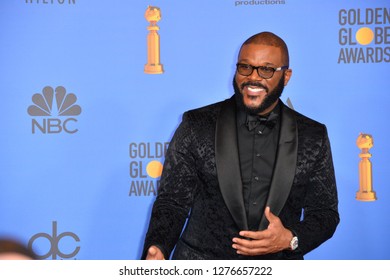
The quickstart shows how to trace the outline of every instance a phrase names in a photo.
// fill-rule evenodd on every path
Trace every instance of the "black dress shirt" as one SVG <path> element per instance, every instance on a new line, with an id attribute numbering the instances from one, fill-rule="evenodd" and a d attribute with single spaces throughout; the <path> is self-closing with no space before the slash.
<path id="1" fill-rule="evenodd" d="M 245 112 L 238 109 L 237 114 L 238 142 L 241 172 L 243 187 L 243 196 L 248 222 L 249 230 L 258 230 L 260 220 L 265 208 L 274 168 L 278 142 L 280 123 L 280 105 L 278 104 L 271 113 L 267 116 L 262 117 L 262 121 L 252 130 L 248 130 L 248 123 L 250 116 Z M 271 119 L 268 123 L 264 121 L 264 117 Z"/>

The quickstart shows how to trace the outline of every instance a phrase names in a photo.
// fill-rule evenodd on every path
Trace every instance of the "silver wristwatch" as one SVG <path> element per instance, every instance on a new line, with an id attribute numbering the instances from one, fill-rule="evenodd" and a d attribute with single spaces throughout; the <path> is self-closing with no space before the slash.
<path id="1" fill-rule="evenodd" d="M 298 237 L 296 236 L 294 236 L 290 242 L 290 249 L 293 250 L 297 249 L 298 247 Z"/>

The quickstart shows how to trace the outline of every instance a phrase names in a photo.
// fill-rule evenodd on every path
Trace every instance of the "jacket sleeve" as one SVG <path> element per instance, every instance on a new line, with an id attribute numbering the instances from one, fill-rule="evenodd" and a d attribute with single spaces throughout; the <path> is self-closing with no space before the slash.
<path id="1" fill-rule="evenodd" d="M 308 179 L 305 188 L 306 190 L 304 199 L 303 216 L 300 222 L 292 225 L 289 228 L 298 236 L 299 242 L 299 250 L 303 255 L 314 249 L 327 240 L 332 237 L 340 220 L 338 210 L 338 200 L 335 177 L 330 144 L 327 133 L 326 127 L 322 125 L 322 137 L 315 145 L 320 145 L 318 154 L 315 155 L 314 162 L 311 169 L 308 174 Z"/>
<path id="2" fill-rule="evenodd" d="M 148 230 L 146 235 L 143 252 L 141 258 L 145 260 L 148 248 L 152 245 L 158 246 L 162 251 L 166 259 L 168 259 L 181 233 L 189 213 L 193 199 L 194 191 L 196 187 L 196 175 L 193 145 L 192 130 L 188 113 L 184 113 L 182 121 L 175 133 L 169 145 L 165 159 L 163 170 L 157 196 L 153 206 Z"/>

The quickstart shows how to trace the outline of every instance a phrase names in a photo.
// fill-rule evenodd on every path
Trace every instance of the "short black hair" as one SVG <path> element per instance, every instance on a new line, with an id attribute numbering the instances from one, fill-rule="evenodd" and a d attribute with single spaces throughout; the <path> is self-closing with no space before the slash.
<path id="1" fill-rule="evenodd" d="M 284 56 L 283 59 L 286 66 L 289 66 L 289 55 L 288 48 L 284 40 L 278 36 L 271 32 L 262 32 L 254 35 L 249 38 L 245 41 L 241 47 L 241 49 L 243 45 L 254 44 L 260 44 L 264 45 L 273 46 L 281 49 Z"/>

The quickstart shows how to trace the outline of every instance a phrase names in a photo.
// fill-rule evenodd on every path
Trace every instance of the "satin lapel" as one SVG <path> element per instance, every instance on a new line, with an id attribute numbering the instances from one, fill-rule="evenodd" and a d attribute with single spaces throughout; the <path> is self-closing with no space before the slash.
<path id="1" fill-rule="evenodd" d="M 216 129 L 215 146 L 216 144 L 216 162 L 218 178 L 220 189 L 226 205 L 240 230 L 244 230 L 248 229 L 242 192 L 242 187 L 237 138 L 236 115 L 235 102 L 233 98 L 232 98 L 223 103 L 217 122 Z"/>
<path id="2" fill-rule="evenodd" d="M 279 215 L 289 195 L 294 178 L 297 160 L 297 129 L 296 120 L 292 110 L 283 104 L 282 109 L 282 114 L 280 134 L 279 143 L 275 167 L 273 175 L 269 194 L 266 205 L 270 207 L 273 214 L 277 216 Z M 263 214 L 259 227 L 259 230 L 263 230 L 267 228 L 268 222 Z"/>

